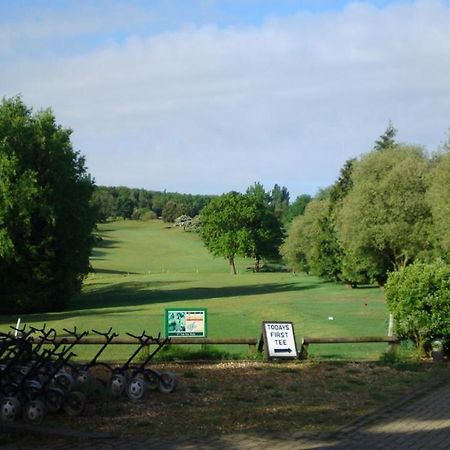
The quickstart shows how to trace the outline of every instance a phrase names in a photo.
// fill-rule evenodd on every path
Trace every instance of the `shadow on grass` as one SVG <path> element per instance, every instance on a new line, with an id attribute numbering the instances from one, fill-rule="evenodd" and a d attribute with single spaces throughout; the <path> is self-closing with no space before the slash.
<path id="1" fill-rule="evenodd" d="M 166 303 L 197 300 L 219 300 L 227 298 L 271 294 L 286 292 L 299 292 L 320 287 L 320 283 L 300 285 L 296 283 L 288 283 L 282 284 L 272 283 L 252 285 L 217 287 L 209 288 L 199 287 L 183 289 L 157 289 L 161 285 L 166 286 L 170 283 L 176 284 L 184 282 L 181 280 L 169 282 L 125 282 L 112 285 L 108 284 L 93 291 L 84 293 L 75 298 L 69 306 L 68 310 L 59 312 L 26 315 L 26 322 L 41 322 L 66 319 L 76 316 L 85 316 L 103 314 L 98 309 L 115 308 L 107 313 L 129 312 L 131 307 L 136 310 L 143 309 L 138 307 L 159 303 Z M 15 323 L 18 317 L 4 316 L 0 318 L 0 324 Z"/>
<path id="2" fill-rule="evenodd" d="M 84 294 L 74 302 L 73 307 L 78 309 L 93 308 L 100 308 L 125 307 L 182 301 L 222 299 L 224 298 L 272 294 L 283 292 L 289 292 L 302 291 L 317 288 L 319 284 L 310 284 L 300 285 L 296 283 L 289 283 L 281 284 L 277 283 L 237 286 L 215 287 L 209 288 L 201 287 L 167 290 L 156 290 L 154 282 L 125 282 L 119 284 L 109 285 Z M 179 283 L 179 281 L 173 283 Z"/>
<path id="3" fill-rule="evenodd" d="M 102 249 L 109 249 L 118 248 L 117 244 L 121 242 L 120 241 L 103 236 L 97 241 L 97 242 L 91 253 L 91 258 L 96 259 L 98 259 L 106 254 L 108 253 Z"/>
<path id="4" fill-rule="evenodd" d="M 107 269 L 93 269 L 91 273 L 96 274 L 108 274 L 127 275 L 134 275 L 138 274 L 137 272 L 123 271 L 119 270 Z"/>

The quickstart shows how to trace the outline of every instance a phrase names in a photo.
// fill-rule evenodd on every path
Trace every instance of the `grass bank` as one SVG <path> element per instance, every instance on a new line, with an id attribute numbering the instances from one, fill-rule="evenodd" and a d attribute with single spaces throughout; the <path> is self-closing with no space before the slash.
<path id="1" fill-rule="evenodd" d="M 22 316 L 22 322 L 37 325 L 45 323 L 59 330 L 69 328 L 105 330 L 112 326 L 118 333 L 147 331 L 152 334 L 162 331 L 164 308 L 169 307 L 191 308 L 203 307 L 208 309 L 208 329 L 210 337 L 259 337 L 263 320 L 287 320 L 293 322 L 298 340 L 302 335 L 317 336 L 362 336 L 386 334 L 388 316 L 382 292 L 377 288 L 350 289 L 342 285 L 327 283 L 315 277 L 283 272 L 252 273 L 246 270 L 251 260 L 237 259 L 238 276 L 229 275 L 226 261 L 222 258 L 214 258 L 206 251 L 197 234 L 188 233 L 159 221 L 146 222 L 120 221 L 99 225 L 99 233 L 102 239 L 94 250 L 91 260 L 93 271 L 85 282 L 82 294 L 75 298 L 67 311 L 55 313 Z M 325 358 L 376 359 L 387 347 L 381 344 L 311 345 L 310 355 Z M 105 358 L 123 358 L 129 349 L 117 346 L 105 354 Z M 17 321 L 17 317 L 3 315 L 0 326 L 2 332 Z M 88 358 L 95 348 L 78 349 L 81 357 Z M 226 351 L 246 355 L 247 347 L 233 348 Z"/>

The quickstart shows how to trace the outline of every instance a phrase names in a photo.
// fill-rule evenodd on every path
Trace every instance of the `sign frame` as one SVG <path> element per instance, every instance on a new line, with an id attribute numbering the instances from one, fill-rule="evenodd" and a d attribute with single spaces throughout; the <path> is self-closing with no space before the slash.
<path id="1" fill-rule="evenodd" d="M 289 321 L 263 321 L 262 323 L 264 344 L 266 351 L 266 355 L 269 360 L 274 359 L 286 359 L 293 360 L 298 358 L 297 344 L 296 342 L 294 326 L 293 322 Z M 284 333 L 292 333 L 292 336 L 285 336 L 283 335 L 277 337 L 280 339 L 288 339 L 295 349 L 287 349 L 282 346 L 277 349 L 273 343 L 274 336 L 268 336 L 269 329 L 268 331 L 267 325 L 281 326 L 282 328 L 273 331 L 275 332 Z M 286 325 L 289 329 L 285 329 Z"/>
<path id="2" fill-rule="evenodd" d="M 208 331 L 207 308 L 165 308 L 164 317 L 164 336 L 170 338 L 206 338 Z M 186 331 L 186 314 L 195 312 L 201 318 L 191 319 L 187 319 L 188 320 L 203 321 L 203 330 L 199 332 Z M 178 315 L 177 320 L 181 320 L 180 326 L 180 330 L 170 331 L 169 320 L 173 320 L 172 314 Z"/>

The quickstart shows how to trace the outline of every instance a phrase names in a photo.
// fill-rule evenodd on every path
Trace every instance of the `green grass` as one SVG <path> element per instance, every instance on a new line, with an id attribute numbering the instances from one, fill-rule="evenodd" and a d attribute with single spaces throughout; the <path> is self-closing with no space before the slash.
<path id="1" fill-rule="evenodd" d="M 386 335 L 387 313 L 382 291 L 376 288 L 350 289 L 345 286 L 324 282 L 316 277 L 280 272 L 253 273 L 246 270 L 252 261 L 243 259 L 237 260 L 238 276 L 230 275 L 227 263 L 223 258 L 214 258 L 206 251 L 197 234 L 183 232 L 160 221 L 145 222 L 119 221 L 98 226 L 102 240 L 94 250 L 92 258 L 93 273 L 87 278 L 81 295 L 74 299 L 68 310 L 63 312 L 22 316 L 22 322 L 37 325 L 45 323 L 58 329 L 69 328 L 107 330 L 111 325 L 118 333 L 146 331 L 154 335 L 162 331 L 164 308 L 169 307 L 208 307 L 208 337 L 260 337 L 262 320 L 288 320 L 294 323 L 297 340 L 303 335 L 323 337 L 330 336 L 353 336 Z M 383 344 L 346 344 L 342 345 L 310 345 L 310 355 L 325 358 L 377 358 L 387 347 Z M 121 357 L 129 350 L 120 346 L 116 346 L 103 356 L 107 358 Z M 2 316 L 0 330 L 4 330 L 16 322 L 17 317 Z M 230 353 L 246 353 L 247 347 L 225 349 Z M 91 348 L 79 353 L 84 358 L 94 353 L 95 349 Z"/>

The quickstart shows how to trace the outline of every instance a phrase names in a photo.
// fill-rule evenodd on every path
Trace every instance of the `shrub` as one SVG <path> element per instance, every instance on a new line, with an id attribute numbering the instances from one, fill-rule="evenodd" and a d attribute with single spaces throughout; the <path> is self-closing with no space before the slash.
<path id="1" fill-rule="evenodd" d="M 395 329 L 398 336 L 413 340 L 417 346 L 429 353 L 431 342 L 437 339 L 442 340 L 448 345 L 450 341 L 450 266 L 440 261 L 428 264 L 417 262 L 397 272 L 392 272 L 385 287 L 385 295 L 388 306 L 395 319 Z"/>

